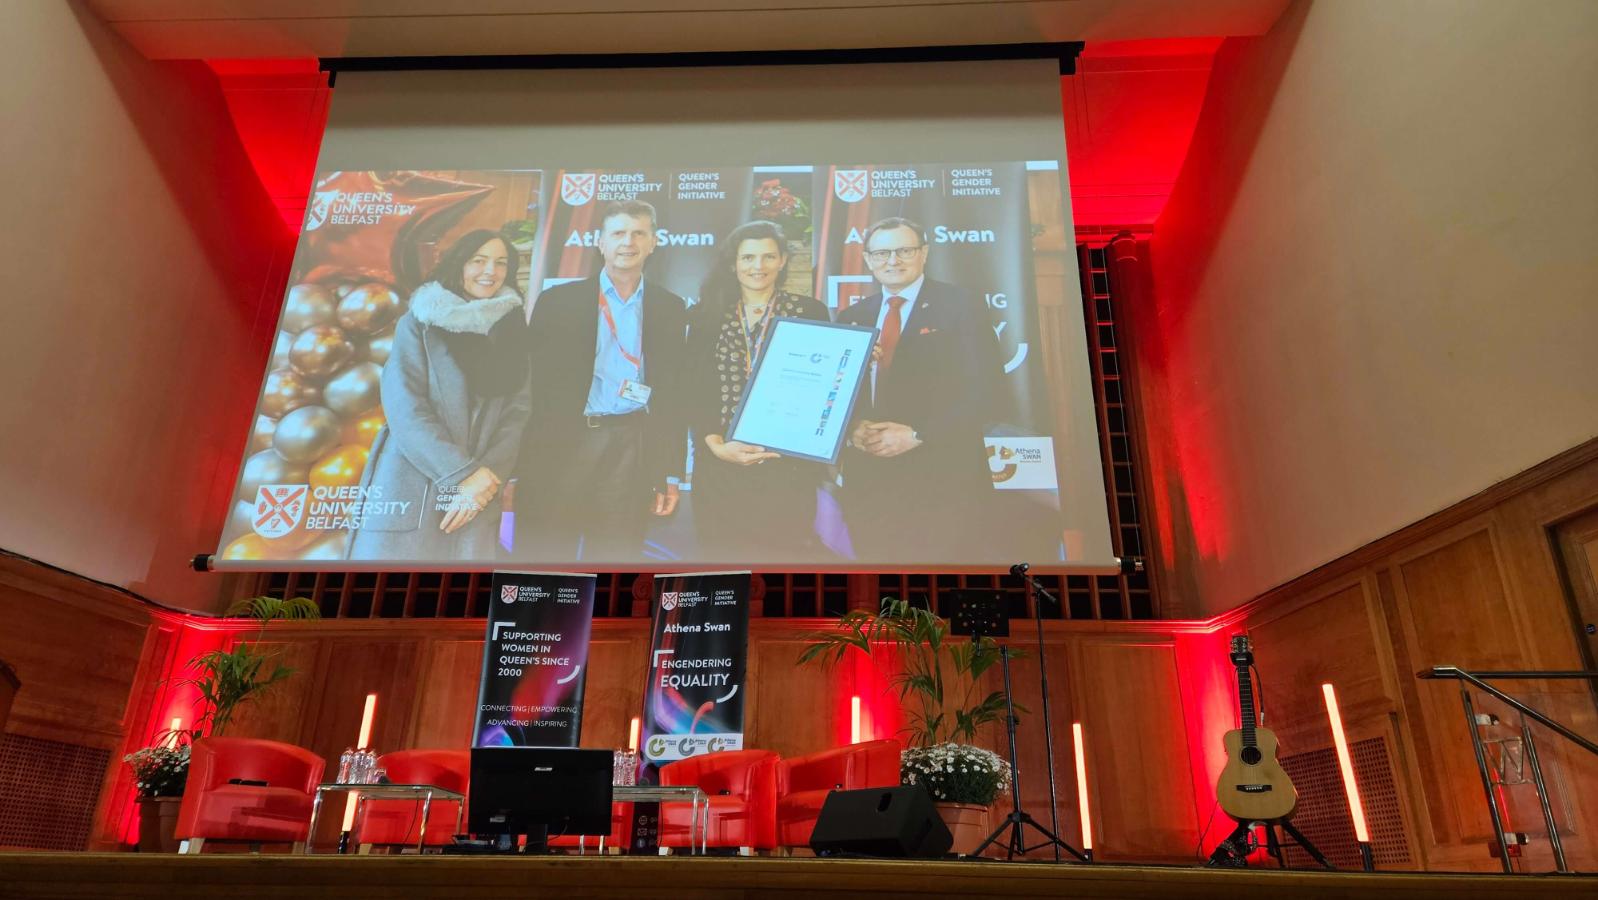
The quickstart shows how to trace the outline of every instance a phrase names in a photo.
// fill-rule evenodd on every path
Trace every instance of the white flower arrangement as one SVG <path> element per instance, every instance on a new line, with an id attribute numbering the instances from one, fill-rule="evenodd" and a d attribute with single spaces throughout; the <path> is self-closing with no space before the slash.
<path id="1" fill-rule="evenodd" d="M 142 799 L 158 797 L 173 797 L 182 795 L 190 764 L 191 746 L 187 743 L 182 743 L 175 747 L 160 745 L 143 748 L 125 756 L 123 760 L 134 772 L 138 797 Z"/>
<path id="2" fill-rule="evenodd" d="M 942 743 L 927 747 L 914 747 L 901 752 L 901 780 L 906 785 L 923 785 L 935 801 L 967 803 L 986 805 L 993 803 L 998 795 L 1009 789 L 1011 773 L 1009 763 L 993 752 L 966 744 Z"/>

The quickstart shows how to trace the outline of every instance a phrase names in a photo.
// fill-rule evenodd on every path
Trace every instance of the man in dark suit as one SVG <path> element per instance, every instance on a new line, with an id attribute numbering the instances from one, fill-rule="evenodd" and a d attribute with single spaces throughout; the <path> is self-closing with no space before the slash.
<path id="1" fill-rule="evenodd" d="M 862 561 L 923 562 L 970 556 L 970 541 L 980 540 L 992 491 L 983 438 L 984 422 L 993 417 L 1002 370 L 999 347 L 981 299 L 967 290 L 925 277 L 927 233 L 919 224 L 898 217 L 882 220 L 866 230 L 864 251 L 866 262 L 881 290 L 840 313 L 839 322 L 878 328 L 879 336 L 869 380 L 863 385 L 842 463 L 842 501 L 856 557 Z"/>
<path id="2" fill-rule="evenodd" d="M 526 430 L 518 466 L 516 543 L 513 558 L 530 562 L 636 562 L 642 559 L 642 542 L 649 515 L 670 516 L 678 504 L 678 487 L 667 479 L 682 475 L 687 434 L 684 417 L 676 413 L 677 375 L 682 364 L 687 315 L 683 298 L 643 279 L 643 265 L 656 246 L 656 214 L 651 204 L 635 200 L 612 203 L 602 211 L 598 246 L 605 265 L 597 276 L 546 289 L 538 298 L 529 319 L 533 411 Z"/>

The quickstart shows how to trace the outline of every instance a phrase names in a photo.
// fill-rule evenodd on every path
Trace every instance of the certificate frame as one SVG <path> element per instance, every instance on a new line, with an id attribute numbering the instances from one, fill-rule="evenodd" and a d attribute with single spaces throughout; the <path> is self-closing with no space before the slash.
<path id="1" fill-rule="evenodd" d="M 757 445 L 786 456 L 835 465 L 848 433 L 848 425 L 867 377 L 867 370 L 877 339 L 877 328 L 793 317 L 784 317 L 773 320 L 771 333 L 763 344 L 747 381 L 727 432 L 728 439 Z M 760 404 L 777 391 L 776 376 L 767 374 L 767 359 L 773 347 L 786 347 L 795 330 L 828 330 L 827 343 L 850 351 L 848 359 L 839 361 L 831 386 L 840 396 L 827 400 L 825 386 L 812 389 L 822 397 L 817 418 L 821 428 L 839 422 L 836 432 L 822 442 L 798 444 L 771 440 L 769 424 L 749 414 L 751 403 Z"/>

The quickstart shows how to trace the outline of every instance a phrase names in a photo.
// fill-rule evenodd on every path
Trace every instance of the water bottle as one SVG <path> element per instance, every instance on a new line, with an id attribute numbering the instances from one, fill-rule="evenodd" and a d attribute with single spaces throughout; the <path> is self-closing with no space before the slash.
<path id="1" fill-rule="evenodd" d="M 367 761 L 366 751 L 363 749 L 357 749 L 354 753 L 352 760 L 351 775 L 351 779 L 350 783 L 357 784 L 366 784 L 365 772 Z"/>
<path id="2" fill-rule="evenodd" d="M 346 784 L 351 783 L 352 777 L 353 760 L 355 753 L 354 748 L 348 748 L 340 755 L 337 778 L 337 782 L 341 784 Z"/>
<path id="3" fill-rule="evenodd" d="M 361 783 L 366 784 L 372 784 L 375 780 L 376 756 L 375 751 L 368 749 L 363 751 L 362 762 L 362 772 Z"/>

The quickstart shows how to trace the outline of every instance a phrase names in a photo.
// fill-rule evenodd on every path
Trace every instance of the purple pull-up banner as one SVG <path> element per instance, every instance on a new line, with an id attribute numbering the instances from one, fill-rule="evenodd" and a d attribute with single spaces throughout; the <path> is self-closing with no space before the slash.
<path id="1" fill-rule="evenodd" d="M 532 746 L 537 747 L 578 747 L 596 575 L 495 571 L 493 581 L 472 747 Z"/>
<path id="2" fill-rule="evenodd" d="M 655 770 L 664 763 L 708 752 L 743 749 L 744 697 L 751 572 L 732 572 L 654 576 L 655 607 L 642 734 L 642 780 L 653 783 Z"/>

